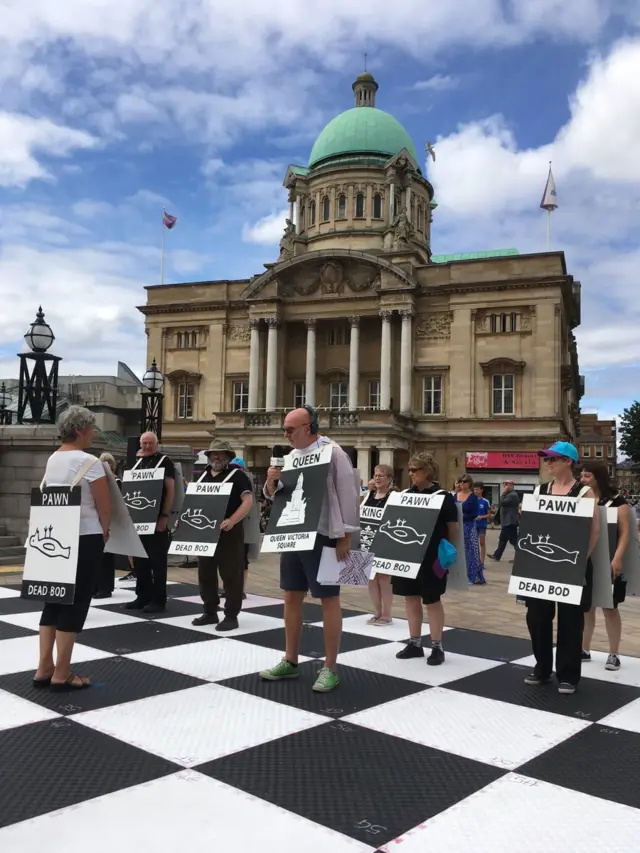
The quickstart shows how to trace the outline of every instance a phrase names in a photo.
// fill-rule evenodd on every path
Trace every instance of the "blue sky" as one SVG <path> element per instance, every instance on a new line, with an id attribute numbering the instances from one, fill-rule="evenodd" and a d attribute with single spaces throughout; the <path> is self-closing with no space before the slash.
<path id="1" fill-rule="evenodd" d="M 318 16 L 299 0 L 238 0 L 233 6 L 214 0 L 184 6 L 179 0 L 65 0 L 64 7 L 44 0 L 9 0 L 0 52 L 0 376 L 15 375 L 22 336 L 40 301 L 55 331 L 65 373 L 113 373 L 118 358 L 142 372 L 145 359 L 143 319 L 134 307 L 145 302 L 144 285 L 159 283 L 162 206 L 180 218 L 167 239 L 166 281 L 184 281 L 251 276 L 275 259 L 287 199 L 281 183 L 288 163 L 305 163 L 315 138 L 329 118 L 352 105 L 351 83 L 363 67 L 364 52 L 379 83 L 378 104 L 404 123 L 421 152 L 427 139 L 436 144 L 437 161 L 428 168 L 440 204 L 434 218 L 432 248 L 436 254 L 516 246 L 521 252 L 545 249 L 545 214 L 538 208 L 549 160 L 553 160 L 560 206 L 553 216 L 553 248 L 566 250 L 569 269 L 583 284 L 583 324 L 578 332 L 581 369 L 588 379 L 583 409 L 615 416 L 638 395 L 640 299 L 636 298 L 640 224 L 640 88 L 640 10 L 635 0 L 405 0 L 370 0 L 366 11 L 350 0 L 326 0 Z"/>

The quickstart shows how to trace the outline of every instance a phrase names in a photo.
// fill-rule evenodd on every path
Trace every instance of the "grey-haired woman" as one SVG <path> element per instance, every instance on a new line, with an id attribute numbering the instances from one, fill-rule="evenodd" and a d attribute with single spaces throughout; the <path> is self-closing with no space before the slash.
<path id="1" fill-rule="evenodd" d="M 91 683 L 88 678 L 71 673 L 71 658 L 77 634 L 83 629 L 95 586 L 95 578 L 109 533 L 111 518 L 111 504 L 105 470 L 99 459 L 86 452 L 91 445 L 95 434 L 95 418 L 92 412 L 80 406 L 72 406 L 60 416 L 59 427 L 61 446 L 48 459 L 45 474 L 45 483 L 50 486 L 70 486 L 80 472 L 81 499 L 80 532 L 74 603 L 70 605 L 51 603 L 45 603 L 40 621 L 40 653 L 38 667 L 33 680 L 34 686 L 59 691 L 67 691 L 89 687 Z M 54 646 L 56 650 L 56 658 L 54 663 Z"/>

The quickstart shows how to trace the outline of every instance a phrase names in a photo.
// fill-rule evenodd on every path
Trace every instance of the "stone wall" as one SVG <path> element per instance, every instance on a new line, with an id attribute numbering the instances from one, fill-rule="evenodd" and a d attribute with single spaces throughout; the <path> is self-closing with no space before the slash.
<path id="1" fill-rule="evenodd" d="M 48 458 L 59 446 L 57 427 L 53 425 L 16 425 L 0 427 L 0 524 L 4 526 L 8 535 L 27 536 L 31 489 L 40 486 Z M 190 481 L 193 472 L 194 456 L 192 448 L 184 446 L 163 446 L 161 451 L 182 464 L 183 475 Z M 117 460 L 123 459 L 126 452 L 126 445 L 116 448 L 97 440 L 90 452 L 98 456 L 105 451 L 112 453 Z"/>

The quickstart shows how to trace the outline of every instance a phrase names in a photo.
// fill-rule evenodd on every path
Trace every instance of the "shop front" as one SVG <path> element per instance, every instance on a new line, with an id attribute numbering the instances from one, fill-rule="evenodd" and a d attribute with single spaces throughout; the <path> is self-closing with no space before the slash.
<path id="1" fill-rule="evenodd" d="M 540 481 L 540 459 L 536 451 L 468 451 L 465 455 L 465 471 L 476 481 L 480 481 L 484 484 L 486 497 L 492 505 L 497 503 L 503 491 L 503 484 L 505 480 L 514 480 L 515 490 L 521 495 L 533 492 L 535 487 Z"/>

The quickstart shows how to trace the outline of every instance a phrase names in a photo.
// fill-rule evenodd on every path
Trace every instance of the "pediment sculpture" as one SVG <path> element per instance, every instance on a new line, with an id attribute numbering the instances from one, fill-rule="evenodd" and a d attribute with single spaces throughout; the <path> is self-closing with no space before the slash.
<path id="1" fill-rule="evenodd" d="M 325 296 L 332 296 L 344 294 L 345 286 L 354 292 L 363 292 L 369 290 L 377 290 L 380 286 L 380 275 L 379 270 L 373 267 L 363 265 L 346 271 L 343 265 L 337 261 L 326 261 L 320 268 L 310 269 L 306 276 L 304 270 L 296 270 L 287 281 L 284 273 L 278 277 L 281 282 L 280 295 L 284 297 L 290 297 L 295 295 L 308 296 L 319 293 Z"/>

